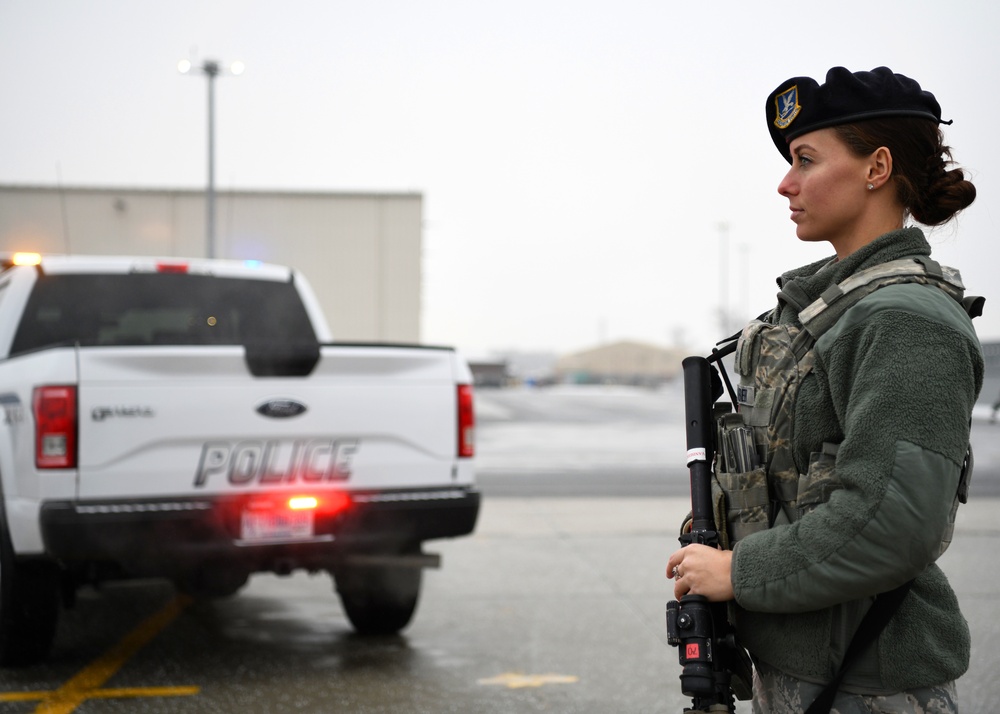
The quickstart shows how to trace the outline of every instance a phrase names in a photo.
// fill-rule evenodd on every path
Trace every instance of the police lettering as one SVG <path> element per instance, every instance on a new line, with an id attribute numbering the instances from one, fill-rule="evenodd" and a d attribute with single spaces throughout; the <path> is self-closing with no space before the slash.
<path id="1" fill-rule="evenodd" d="M 211 442 L 204 444 L 194 482 L 194 487 L 204 487 L 210 478 L 226 478 L 230 484 L 235 486 L 288 484 L 293 483 L 315 484 L 323 482 L 347 480 L 351 473 L 351 461 L 359 446 L 356 440 L 313 439 L 315 440 L 275 441 Z"/>

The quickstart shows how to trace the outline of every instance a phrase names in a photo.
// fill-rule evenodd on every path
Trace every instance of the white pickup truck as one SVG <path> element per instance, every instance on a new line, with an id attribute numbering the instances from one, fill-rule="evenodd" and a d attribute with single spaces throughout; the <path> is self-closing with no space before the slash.
<path id="1" fill-rule="evenodd" d="M 416 346 L 332 343 L 326 321 L 305 278 L 289 267 L 231 261 L 53 256 L 30 261 L 4 261 L 0 284 L 0 666 L 17 666 L 45 660 L 52 646 L 59 610 L 84 585 L 125 578 L 165 577 L 197 597 L 233 595 L 254 572 L 327 571 L 333 576 L 347 618 L 360 633 L 392 633 L 408 625 L 417 604 L 423 567 L 436 567 L 439 557 L 422 551 L 423 541 L 472 533 L 481 500 L 474 484 L 472 374 L 454 349 Z"/>

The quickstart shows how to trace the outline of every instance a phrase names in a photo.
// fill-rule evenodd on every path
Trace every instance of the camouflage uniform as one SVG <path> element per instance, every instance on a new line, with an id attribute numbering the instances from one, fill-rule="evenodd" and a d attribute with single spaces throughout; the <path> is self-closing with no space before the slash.
<path id="1" fill-rule="evenodd" d="M 958 714 L 956 687 L 953 681 L 944 685 L 916 689 L 894 694 L 870 696 L 839 692 L 834 701 L 830 714 Z M 822 685 L 806 682 L 770 669 L 754 672 L 754 691 L 753 714 L 802 714 L 823 690 Z"/>

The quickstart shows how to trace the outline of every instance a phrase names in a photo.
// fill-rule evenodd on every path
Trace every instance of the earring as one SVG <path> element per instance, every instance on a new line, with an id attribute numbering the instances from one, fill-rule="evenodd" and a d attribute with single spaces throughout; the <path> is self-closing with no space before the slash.
<path id="1" fill-rule="evenodd" d="M 874 184 L 870 183 L 867 185 L 867 189 L 870 191 L 874 189 Z"/>

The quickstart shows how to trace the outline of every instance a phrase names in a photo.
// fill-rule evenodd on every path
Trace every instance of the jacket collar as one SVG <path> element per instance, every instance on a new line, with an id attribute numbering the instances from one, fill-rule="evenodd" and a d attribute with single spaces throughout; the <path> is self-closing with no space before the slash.
<path id="1" fill-rule="evenodd" d="M 833 256 L 784 273 L 777 280 L 780 290 L 778 298 L 781 323 L 797 317 L 798 312 L 814 301 L 830 286 L 841 282 L 856 273 L 867 268 L 904 257 L 921 255 L 930 256 L 931 248 L 920 228 L 910 227 L 886 233 L 840 261 Z"/>

